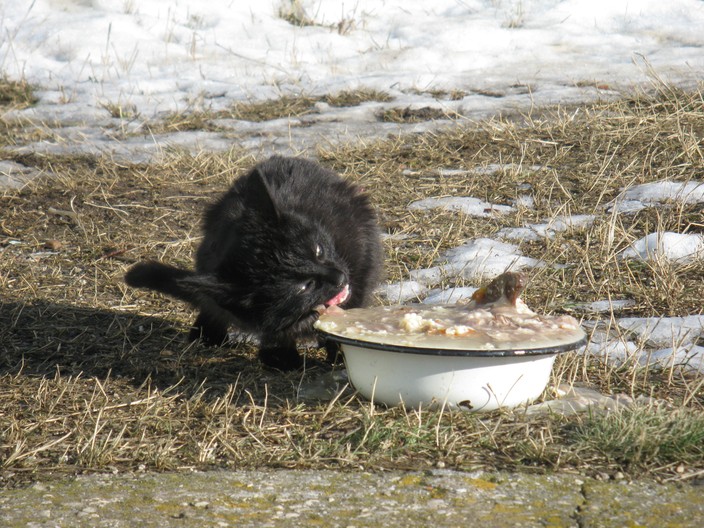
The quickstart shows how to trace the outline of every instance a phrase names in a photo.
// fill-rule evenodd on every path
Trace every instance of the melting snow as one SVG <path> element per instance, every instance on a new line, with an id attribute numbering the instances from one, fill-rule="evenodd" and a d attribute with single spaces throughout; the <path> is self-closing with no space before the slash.
<path id="1" fill-rule="evenodd" d="M 668 260 L 680 264 L 687 264 L 704 257 L 704 236 L 697 234 L 683 234 L 671 232 L 656 232 L 643 237 L 624 250 L 621 255 L 624 258 L 631 258 L 656 261 L 662 259 Z"/>
<path id="2" fill-rule="evenodd" d="M 649 345 L 662 347 L 677 346 L 697 341 L 704 333 L 704 315 L 691 315 L 680 317 L 659 317 L 637 318 L 622 318 L 617 321 L 618 327 L 637 336 L 639 340 L 645 342 Z"/>
<path id="3" fill-rule="evenodd" d="M 507 214 L 515 209 L 510 206 L 491 204 L 477 198 L 469 197 L 444 197 L 434 198 L 432 197 L 413 202 L 409 205 L 409 209 L 414 210 L 442 209 L 453 211 L 459 211 L 469 216 L 482 217 L 488 217 L 498 214 Z"/>
<path id="4" fill-rule="evenodd" d="M 530 224 L 524 227 L 508 228 L 501 229 L 496 235 L 500 238 L 514 240 L 524 240 L 535 241 L 544 238 L 553 238 L 556 233 L 566 231 L 570 229 L 579 229 L 588 227 L 592 225 L 596 219 L 596 215 L 574 215 L 570 216 L 558 215 L 544 223 L 536 224 Z"/>
<path id="5" fill-rule="evenodd" d="M 672 202 L 684 204 L 704 203 L 704 184 L 696 182 L 682 182 L 660 181 L 635 186 L 627 189 L 617 198 L 607 206 L 607 211 L 611 212 L 615 211 L 619 213 L 632 213 L 665 202 Z"/>

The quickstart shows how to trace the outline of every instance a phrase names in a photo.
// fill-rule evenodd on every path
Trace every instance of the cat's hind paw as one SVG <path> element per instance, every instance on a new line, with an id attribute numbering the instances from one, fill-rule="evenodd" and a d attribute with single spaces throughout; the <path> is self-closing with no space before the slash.
<path id="1" fill-rule="evenodd" d="M 272 347 L 261 348 L 259 352 L 259 358 L 264 365 L 268 367 L 286 372 L 301 368 L 303 363 L 300 355 L 295 347 L 283 346 L 276 346 Z"/>

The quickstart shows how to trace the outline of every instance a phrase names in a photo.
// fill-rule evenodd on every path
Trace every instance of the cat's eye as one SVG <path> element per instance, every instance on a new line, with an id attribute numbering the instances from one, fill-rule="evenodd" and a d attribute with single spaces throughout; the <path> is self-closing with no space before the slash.
<path id="1" fill-rule="evenodd" d="M 305 293 L 309 291 L 314 288 L 315 283 L 313 279 L 307 281 L 300 284 L 299 287 L 299 292 L 301 293 Z"/>
<path id="2" fill-rule="evenodd" d="M 323 252 L 322 248 L 320 244 L 316 244 L 315 249 L 315 257 L 319 259 L 320 258 L 322 257 L 323 253 Z"/>

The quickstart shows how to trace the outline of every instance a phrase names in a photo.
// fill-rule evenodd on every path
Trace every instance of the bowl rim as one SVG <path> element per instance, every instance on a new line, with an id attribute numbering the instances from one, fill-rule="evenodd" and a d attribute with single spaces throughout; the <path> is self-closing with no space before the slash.
<path id="1" fill-rule="evenodd" d="M 317 333 L 327 341 L 331 341 L 344 345 L 348 345 L 387 352 L 404 353 L 422 355 L 456 357 L 517 357 L 551 355 L 572 351 L 586 344 L 587 340 L 586 333 L 577 340 L 557 345 L 533 348 L 489 349 L 447 349 L 432 347 L 419 347 L 382 343 L 343 336 L 316 329 Z"/>

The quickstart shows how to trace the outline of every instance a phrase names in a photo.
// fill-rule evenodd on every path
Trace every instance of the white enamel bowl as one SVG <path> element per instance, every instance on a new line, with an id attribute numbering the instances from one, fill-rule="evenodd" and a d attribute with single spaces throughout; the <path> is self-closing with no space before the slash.
<path id="1" fill-rule="evenodd" d="M 545 390 L 556 355 L 577 348 L 586 342 L 586 335 L 576 319 L 568 316 L 541 316 L 528 309 L 521 300 L 513 304 L 502 303 L 471 308 L 455 305 L 406 305 L 359 308 L 322 314 L 315 326 L 326 341 L 340 345 L 350 382 L 361 395 L 374 402 L 392 406 L 400 403 L 410 408 L 435 406 L 476 411 L 488 411 L 502 407 L 514 407 L 534 400 Z"/>
<path id="2" fill-rule="evenodd" d="M 325 339 L 340 345 L 351 384 L 365 399 L 390 406 L 401 404 L 409 408 L 434 406 L 475 411 L 488 411 L 503 407 L 515 407 L 535 400 L 544 390 L 548 383 L 553 364 L 557 355 L 578 348 L 586 342 L 586 334 L 578 327 L 554 343 L 544 342 L 537 346 L 515 347 L 503 350 L 434 348 L 426 343 L 421 347 L 374 342 L 363 338 L 351 338 L 326 331 L 318 330 Z"/>

